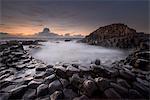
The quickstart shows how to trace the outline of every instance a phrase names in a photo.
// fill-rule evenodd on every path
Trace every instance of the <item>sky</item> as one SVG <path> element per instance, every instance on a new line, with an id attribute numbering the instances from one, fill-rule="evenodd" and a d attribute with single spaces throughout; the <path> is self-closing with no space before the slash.
<path id="1" fill-rule="evenodd" d="M 48 27 L 52 32 L 63 35 L 64 34 L 69 33 L 73 35 L 79 34 L 86 35 L 90 34 L 93 31 L 102 26 L 108 25 L 114 23 L 123 23 L 127 25 L 132 28 L 136 29 L 139 32 L 144 32 L 149 33 L 149 1 L 147 0 L 0 0 L 0 31 L 2 32 L 6 32 L 15 35 L 34 35 L 34 34 L 42 31 L 44 27 Z"/>

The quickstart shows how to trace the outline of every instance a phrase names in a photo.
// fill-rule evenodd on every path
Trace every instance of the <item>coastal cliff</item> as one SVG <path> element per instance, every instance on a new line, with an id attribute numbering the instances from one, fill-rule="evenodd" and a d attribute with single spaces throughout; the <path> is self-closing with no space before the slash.
<path id="1" fill-rule="evenodd" d="M 136 30 L 131 28 L 124 24 L 120 23 L 115 23 L 117 24 L 113 24 L 101 27 L 90 34 L 83 39 L 82 41 L 88 43 L 88 44 L 104 46 L 105 47 L 109 47 L 126 48 L 131 48 L 138 47 L 142 41 L 143 42 L 148 41 L 149 34 L 148 36 L 148 34 L 140 33 L 136 32 Z"/>

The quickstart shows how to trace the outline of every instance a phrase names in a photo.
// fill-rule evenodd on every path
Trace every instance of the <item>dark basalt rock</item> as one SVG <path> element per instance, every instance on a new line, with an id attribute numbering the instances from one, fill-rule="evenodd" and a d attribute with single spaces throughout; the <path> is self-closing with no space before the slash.
<path id="1" fill-rule="evenodd" d="M 36 68 L 36 71 L 46 71 L 46 66 L 40 66 Z"/>
<path id="2" fill-rule="evenodd" d="M 86 95 L 82 95 L 82 96 L 74 98 L 73 100 L 90 100 Z"/>
<path id="3" fill-rule="evenodd" d="M 109 99 L 121 99 L 121 96 L 112 88 L 108 88 L 110 89 L 106 89 L 104 92 L 105 97 Z"/>
<path id="4" fill-rule="evenodd" d="M 129 26 L 119 23 L 115 23 L 117 24 L 106 25 L 108 26 L 101 27 L 90 34 L 83 39 L 82 41 L 88 43 L 88 44 L 104 46 L 105 47 L 113 47 L 126 48 L 130 48 L 140 46 L 140 43 L 143 41 L 148 41 L 149 34 L 139 33 L 135 32 L 137 31 L 133 29 L 128 27 Z"/>
<path id="5" fill-rule="evenodd" d="M 128 94 L 128 89 L 125 88 L 115 83 L 110 83 L 110 84 L 114 89 L 116 91 L 123 97 L 125 98 Z"/>
<path id="6" fill-rule="evenodd" d="M 77 65 L 79 64 L 62 64 L 62 63 L 51 66 L 52 65 L 48 66 L 42 62 L 33 58 L 23 49 L 21 44 L 15 41 L 14 43 L 4 43 L 0 53 L 0 99 L 4 100 L 13 99 L 37 100 L 64 99 L 80 100 L 97 99 L 148 99 L 150 91 L 149 85 L 150 77 L 150 71 L 147 69 L 149 64 L 148 65 L 149 57 L 148 59 L 149 51 L 145 44 L 144 47 L 137 50 L 130 55 L 125 59 L 114 63 L 110 66 L 102 65 L 99 60 L 87 65 L 83 64 Z M 141 62 L 136 66 L 137 61 Z"/>
<path id="7" fill-rule="evenodd" d="M 119 84 L 124 87 L 129 89 L 130 88 L 132 87 L 127 83 L 127 81 L 123 79 L 117 79 L 118 84 Z"/>
<path id="8" fill-rule="evenodd" d="M 100 78 L 96 78 L 95 81 L 97 85 L 99 90 L 102 92 L 103 92 L 108 88 L 110 88 L 110 81 L 109 80 L 105 78 L 99 77 Z"/>
<path id="9" fill-rule="evenodd" d="M 149 95 L 150 91 L 149 88 L 137 82 L 133 82 L 133 89 L 135 89 L 136 90 L 144 96 L 146 97 L 144 98 L 149 98 L 148 93 Z"/>
<path id="10" fill-rule="evenodd" d="M 95 62 L 96 65 L 100 65 L 101 63 L 102 62 L 98 59 L 96 59 Z"/>
<path id="11" fill-rule="evenodd" d="M 49 93 L 48 86 L 49 85 L 43 84 L 42 84 L 38 86 L 37 91 L 37 96 L 39 97 L 47 95 Z"/>
<path id="12" fill-rule="evenodd" d="M 56 91 L 62 90 L 63 88 L 63 87 L 60 81 L 58 80 L 56 80 L 52 82 L 49 84 L 49 93 L 51 94 Z"/>
<path id="13" fill-rule="evenodd" d="M 27 100 L 32 100 L 36 98 L 36 89 L 28 89 L 25 93 L 23 97 L 22 98 L 22 99 Z"/>
<path id="14" fill-rule="evenodd" d="M 132 81 L 135 80 L 135 74 L 134 74 L 129 71 L 120 70 L 119 73 L 120 71 L 120 76 L 125 79 Z"/>
<path id="15" fill-rule="evenodd" d="M 18 87 L 17 87 L 9 91 L 10 93 L 9 99 L 20 99 L 24 94 L 27 89 L 27 85 L 23 85 Z"/>
<path id="16" fill-rule="evenodd" d="M 133 89 L 129 89 L 129 99 L 137 99 L 138 97 L 138 99 L 142 98 L 142 95 L 137 91 Z"/>
<path id="17" fill-rule="evenodd" d="M 38 87 L 41 83 L 42 82 L 38 82 L 33 80 L 32 81 L 28 83 L 28 87 L 34 89 Z"/>
<path id="18" fill-rule="evenodd" d="M 51 100 L 59 100 L 63 99 L 64 96 L 62 91 L 55 91 L 54 93 L 50 95 Z"/>
<path id="19" fill-rule="evenodd" d="M 65 89 L 63 90 L 64 96 L 64 98 L 70 100 L 71 100 L 79 95 L 76 93 L 71 89 Z"/>
<path id="20" fill-rule="evenodd" d="M 95 94 L 93 93 L 96 92 L 97 88 L 97 87 L 94 81 L 90 80 L 86 80 L 83 82 L 83 86 L 81 88 L 81 93 L 88 96 L 89 97 L 90 97 Z"/>
<path id="21" fill-rule="evenodd" d="M 44 82 L 48 84 L 57 79 L 57 77 L 53 74 L 44 78 Z"/>

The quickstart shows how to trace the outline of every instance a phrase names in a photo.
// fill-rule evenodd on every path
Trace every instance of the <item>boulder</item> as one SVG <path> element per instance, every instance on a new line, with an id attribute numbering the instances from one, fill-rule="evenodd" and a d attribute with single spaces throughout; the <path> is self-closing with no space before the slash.
<path id="1" fill-rule="evenodd" d="M 91 100 L 85 95 L 83 95 L 79 97 L 76 97 L 72 100 Z"/>
<path id="2" fill-rule="evenodd" d="M 63 88 L 65 88 L 69 85 L 69 81 L 65 79 L 60 79 L 61 82 L 63 86 Z"/>
<path id="3" fill-rule="evenodd" d="M 135 74 L 129 71 L 121 70 L 119 70 L 120 76 L 125 79 L 130 81 L 134 81 L 135 79 Z"/>
<path id="4" fill-rule="evenodd" d="M 27 85 L 24 85 L 17 87 L 9 91 L 10 95 L 9 99 L 18 99 L 22 98 L 22 97 L 27 89 Z"/>
<path id="5" fill-rule="evenodd" d="M 101 63 L 102 62 L 98 59 L 95 60 L 95 65 L 100 65 Z"/>
<path id="6" fill-rule="evenodd" d="M 128 98 L 131 99 L 138 99 L 142 98 L 141 94 L 137 91 L 133 89 L 129 89 Z"/>
<path id="7" fill-rule="evenodd" d="M 0 100 L 8 100 L 10 95 L 10 93 L 4 92 L 5 93 L 0 93 Z"/>
<path id="8" fill-rule="evenodd" d="M 144 96 L 144 98 L 149 98 L 150 88 L 143 85 L 137 82 L 133 82 L 132 85 L 133 85 L 133 89 L 137 90 L 138 92 Z"/>
<path id="9" fill-rule="evenodd" d="M 50 99 L 53 100 L 59 100 L 63 99 L 64 96 L 62 91 L 55 91 L 54 93 L 50 95 Z"/>
<path id="10" fill-rule="evenodd" d="M 38 87 L 41 83 L 42 82 L 38 82 L 33 80 L 32 81 L 28 83 L 28 87 L 34 89 Z"/>
<path id="11" fill-rule="evenodd" d="M 44 78 L 44 82 L 47 84 L 48 84 L 57 79 L 55 75 L 56 74 L 53 74 L 49 76 Z"/>
<path id="12" fill-rule="evenodd" d="M 28 89 L 25 93 L 22 99 L 25 100 L 30 100 L 36 98 L 36 89 Z"/>
<path id="13" fill-rule="evenodd" d="M 46 66 L 43 65 L 38 67 L 37 66 L 36 71 L 46 71 Z"/>
<path id="14" fill-rule="evenodd" d="M 149 66 L 150 64 L 149 60 L 141 59 L 137 59 L 135 62 L 133 67 L 138 68 L 145 70 L 149 70 L 150 68 Z"/>
<path id="15" fill-rule="evenodd" d="M 73 75 L 70 79 L 69 77 L 70 82 L 74 89 L 79 89 L 84 81 L 82 78 L 80 78 L 78 74 L 73 74 Z"/>
<path id="16" fill-rule="evenodd" d="M 106 91 L 105 90 L 105 89 L 110 88 L 110 81 L 108 79 L 100 77 L 99 77 L 95 79 L 96 85 L 97 83 L 98 89 L 102 92 Z"/>
<path id="17" fill-rule="evenodd" d="M 127 81 L 123 79 L 117 79 L 117 83 L 123 87 L 127 88 L 128 89 L 132 87 L 127 83 Z"/>
<path id="18" fill-rule="evenodd" d="M 65 99 L 71 100 L 79 95 L 76 93 L 71 89 L 64 89 L 63 91 Z"/>
<path id="19" fill-rule="evenodd" d="M 62 90 L 63 88 L 63 87 L 60 81 L 58 80 L 56 80 L 52 82 L 49 84 L 49 93 L 51 94 L 56 91 Z"/>
<path id="20" fill-rule="evenodd" d="M 71 77 L 73 74 L 78 73 L 81 71 L 79 69 L 74 67 L 70 65 L 70 67 L 69 65 L 66 69 L 66 73 L 68 77 Z"/>
<path id="21" fill-rule="evenodd" d="M 56 75 L 60 77 L 61 78 L 67 78 L 66 69 L 62 67 L 63 68 L 59 68 L 55 70 Z"/>
<path id="22" fill-rule="evenodd" d="M 79 89 L 81 89 L 81 93 L 90 97 L 94 94 L 95 91 L 96 93 L 97 87 L 94 81 L 90 80 L 86 80 L 83 82 L 83 86 Z"/>
<path id="23" fill-rule="evenodd" d="M 123 97 L 124 97 L 125 99 L 128 94 L 128 89 L 121 86 L 115 83 L 110 83 L 110 84 L 114 89 L 116 91 Z"/>
<path id="24" fill-rule="evenodd" d="M 119 93 L 117 93 L 113 88 L 109 88 L 105 90 L 104 93 L 105 97 L 109 99 L 121 99 L 121 95 L 120 97 Z"/>
<path id="25" fill-rule="evenodd" d="M 48 86 L 49 85 L 43 84 L 42 84 L 38 86 L 37 91 L 37 96 L 39 97 L 47 95 L 49 93 Z"/>

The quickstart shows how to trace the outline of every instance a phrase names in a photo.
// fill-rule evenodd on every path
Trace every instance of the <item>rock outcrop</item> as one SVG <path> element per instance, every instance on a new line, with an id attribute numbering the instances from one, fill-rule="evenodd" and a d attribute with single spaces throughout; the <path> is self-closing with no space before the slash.
<path id="1" fill-rule="evenodd" d="M 137 33 L 136 30 L 133 29 L 128 27 L 129 26 L 119 23 L 115 24 L 113 24 L 102 27 L 101 27 L 93 32 L 89 35 L 85 37 L 82 41 L 88 43 L 88 44 L 104 46 L 105 47 L 110 47 L 127 48 L 131 48 L 139 46 L 140 43 L 145 41 L 147 40 L 149 35 L 147 35 L 143 33 Z"/>
<path id="2" fill-rule="evenodd" d="M 51 32 L 49 28 L 44 28 L 43 31 L 38 33 L 37 36 L 41 36 L 50 37 L 60 36 L 59 35 Z"/>
<path id="3" fill-rule="evenodd" d="M 21 100 L 57 100 L 61 99 L 68 100 L 72 100 L 105 99 L 149 99 L 150 88 L 149 84 L 150 78 L 150 71 L 141 69 L 141 67 L 134 67 L 134 63 L 132 64 L 128 63 L 134 61 L 134 59 L 130 59 L 133 57 L 127 57 L 127 59 L 113 63 L 110 67 L 102 65 L 98 59 L 93 63 L 89 65 L 91 67 L 81 65 L 73 64 L 65 64 L 47 65 L 36 59 L 32 57 L 24 50 L 22 45 L 18 42 L 13 43 L 9 42 L 1 43 L 0 48 L 1 46 L 0 57 L 0 100 L 12 100 L 16 99 Z M 148 49 L 140 49 L 137 55 L 138 59 L 142 59 L 147 60 L 147 55 Z M 148 62 L 142 62 L 143 65 Z"/>

